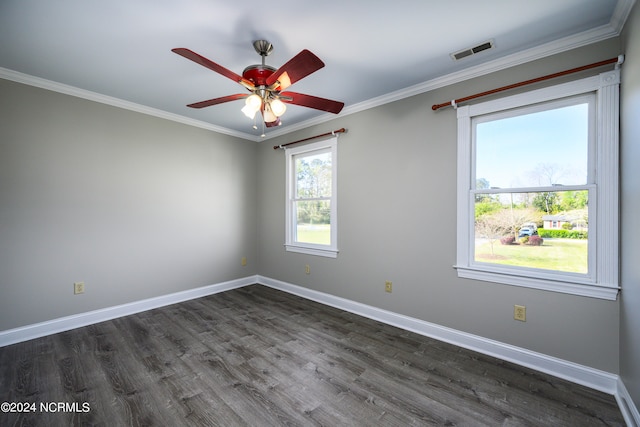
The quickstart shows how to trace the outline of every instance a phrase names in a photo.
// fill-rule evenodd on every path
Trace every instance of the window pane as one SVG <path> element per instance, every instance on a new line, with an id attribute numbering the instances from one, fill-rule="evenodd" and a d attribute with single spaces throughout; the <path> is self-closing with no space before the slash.
<path id="1" fill-rule="evenodd" d="M 299 156 L 295 156 L 296 180 L 296 198 L 308 198 L 331 197 L 331 181 L 332 177 L 331 173 L 332 169 L 330 152 L 323 152 L 318 154 Z"/>
<path id="2" fill-rule="evenodd" d="M 475 128 L 476 138 L 475 181 L 479 188 L 506 188 L 535 187 L 557 185 L 582 185 L 587 184 L 589 133 L 589 103 L 575 105 L 478 123 Z"/>
<path id="3" fill-rule="evenodd" d="M 297 222 L 296 228 L 297 242 L 331 245 L 330 212 L 330 200 L 316 200 L 314 201 L 302 201 L 294 202 L 295 206 Z"/>
<path id="4" fill-rule="evenodd" d="M 475 194 L 475 245 L 474 258 L 476 262 L 506 265 L 584 274 L 588 274 L 588 190 L 574 191 L 522 193 Z"/>

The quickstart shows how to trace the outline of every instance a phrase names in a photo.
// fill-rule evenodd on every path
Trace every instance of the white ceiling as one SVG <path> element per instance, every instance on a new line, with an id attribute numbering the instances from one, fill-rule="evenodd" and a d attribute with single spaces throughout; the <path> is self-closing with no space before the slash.
<path id="1" fill-rule="evenodd" d="M 635 0 L 396 0 L 392 1 L 348 0 L 301 1 L 159 0 L 0 0 L 0 77 L 19 81 L 166 117 L 252 140 L 259 140 L 263 129 L 252 130 L 253 122 L 240 112 L 244 101 L 235 101 L 198 110 L 187 108 L 186 104 L 245 91 L 241 86 L 224 77 L 171 52 L 174 47 L 186 47 L 239 74 L 246 66 L 261 62 L 252 45 L 254 39 L 268 39 L 274 48 L 266 63 L 277 68 L 303 49 L 309 49 L 323 60 L 326 66 L 295 84 L 290 90 L 345 102 L 344 115 L 429 89 L 436 82 L 537 58 L 618 35 Z M 290 104 L 280 127 L 266 130 L 268 138 L 330 119 L 334 115 Z M 495 48 L 459 61 L 451 60 L 451 53 L 491 40 L 495 41 Z"/>

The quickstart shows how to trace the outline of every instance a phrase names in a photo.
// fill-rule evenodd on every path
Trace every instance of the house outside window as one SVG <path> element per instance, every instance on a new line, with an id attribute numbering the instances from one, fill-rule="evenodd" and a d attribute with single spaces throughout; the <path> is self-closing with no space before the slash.
<path id="1" fill-rule="evenodd" d="M 286 204 L 286 224 L 285 249 L 289 251 L 336 258 L 338 253 L 337 241 L 337 137 L 297 147 L 286 149 Z"/>
<path id="2" fill-rule="evenodd" d="M 456 268 L 460 277 L 615 300 L 618 290 L 618 106 L 619 72 L 615 70 L 597 76 L 469 106 L 459 107 L 458 112 L 458 231 Z"/>

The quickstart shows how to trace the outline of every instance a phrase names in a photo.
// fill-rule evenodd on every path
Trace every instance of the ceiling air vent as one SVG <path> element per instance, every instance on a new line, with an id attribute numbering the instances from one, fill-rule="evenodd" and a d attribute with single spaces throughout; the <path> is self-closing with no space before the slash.
<path id="1" fill-rule="evenodd" d="M 494 47 L 494 43 L 493 39 L 488 41 L 471 48 L 466 49 L 450 54 L 453 60 L 459 60 L 473 55 L 486 50 L 490 49 Z"/>

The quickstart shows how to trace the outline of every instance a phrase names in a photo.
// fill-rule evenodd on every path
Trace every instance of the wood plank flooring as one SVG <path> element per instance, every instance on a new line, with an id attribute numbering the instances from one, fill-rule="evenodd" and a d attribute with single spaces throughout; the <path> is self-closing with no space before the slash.
<path id="1" fill-rule="evenodd" d="M 0 348 L 0 401 L 36 404 L 36 412 L 0 413 L 0 426 L 62 426 L 91 425 L 114 426 L 539 426 L 620 426 L 625 424 L 614 397 L 540 373 L 258 285 L 238 289 L 25 342 Z M 67 404 L 51 412 L 41 411 L 40 403 Z"/>

